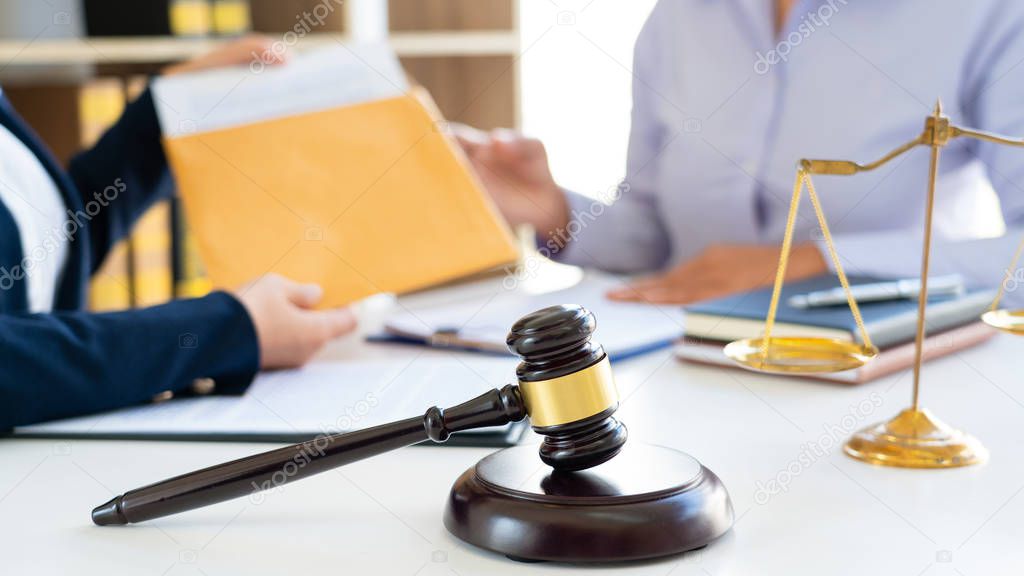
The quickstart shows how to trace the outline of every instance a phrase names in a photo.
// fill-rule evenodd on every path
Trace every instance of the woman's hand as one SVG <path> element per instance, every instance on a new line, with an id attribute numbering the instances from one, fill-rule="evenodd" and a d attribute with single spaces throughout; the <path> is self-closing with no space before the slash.
<path id="1" fill-rule="evenodd" d="M 609 293 L 608 298 L 615 300 L 668 304 L 684 304 L 764 287 L 773 283 L 780 253 L 780 248 L 752 245 L 713 245 L 694 258 L 661 275 L 636 281 L 629 286 Z M 822 274 L 828 271 L 827 263 L 814 244 L 802 244 L 792 248 L 786 274 L 786 280 L 797 280 Z"/>
<path id="2" fill-rule="evenodd" d="M 283 53 L 273 50 L 273 40 L 267 37 L 259 35 L 248 35 L 226 43 L 205 54 L 184 62 L 179 63 L 166 67 L 163 71 L 163 75 L 171 75 L 208 69 L 249 64 L 255 61 L 259 61 L 266 65 L 279 64 L 285 62 Z"/>
<path id="3" fill-rule="evenodd" d="M 557 185 L 551 175 L 545 148 L 539 140 L 525 137 L 512 130 L 500 129 L 487 133 L 465 125 L 453 124 L 453 132 L 458 142 L 466 153 L 475 171 L 500 210 L 511 225 L 532 224 L 539 235 L 546 236 L 567 225 L 569 216 L 565 195 Z"/>
<path id="4" fill-rule="evenodd" d="M 248 284 L 235 292 L 235 296 L 246 308 L 254 324 L 259 342 L 262 369 L 284 368 L 299 366 L 305 363 L 329 341 L 352 331 L 356 325 L 355 316 L 346 308 L 317 311 L 312 309 L 322 297 L 322 289 L 315 284 L 300 284 L 275 274 L 268 274 Z"/>

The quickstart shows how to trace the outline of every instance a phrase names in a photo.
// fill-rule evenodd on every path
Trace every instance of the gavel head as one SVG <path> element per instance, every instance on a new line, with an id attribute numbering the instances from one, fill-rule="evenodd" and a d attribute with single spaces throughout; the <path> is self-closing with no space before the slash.
<path id="1" fill-rule="evenodd" d="M 591 339 L 596 323 L 594 315 L 583 307 L 572 305 L 558 305 L 538 310 L 518 320 L 508 334 L 506 342 L 510 350 L 523 359 L 516 369 L 520 392 L 534 431 L 545 437 L 540 449 L 540 459 L 557 470 L 568 471 L 587 469 L 613 458 L 621 449 L 627 438 L 626 428 L 612 416 L 618 407 L 618 394 L 613 380 L 609 361 L 602 347 Z"/>

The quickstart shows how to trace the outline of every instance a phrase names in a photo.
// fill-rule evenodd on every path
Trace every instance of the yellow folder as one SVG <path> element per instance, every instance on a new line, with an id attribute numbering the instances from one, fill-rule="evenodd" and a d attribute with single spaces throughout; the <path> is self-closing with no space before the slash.
<path id="1" fill-rule="evenodd" d="M 298 281 L 319 283 L 326 291 L 322 307 L 338 306 L 378 292 L 403 292 L 423 288 L 514 261 L 518 255 L 514 238 L 472 173 L 464 156 L 443 130 L 445 125 L 424 92 L 166 139 L 165 146 L 199 250 L 214 286 L 232 288 L 272 271 Z"/>

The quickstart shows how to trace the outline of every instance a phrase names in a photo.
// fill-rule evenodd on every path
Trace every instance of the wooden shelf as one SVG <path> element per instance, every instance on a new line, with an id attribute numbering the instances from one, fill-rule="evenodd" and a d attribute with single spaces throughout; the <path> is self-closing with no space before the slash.
<path id="1" fill-rule="evenodd" d="M 0 41 L 0 61 L 9 66 L 68 65 L 75 64 L 136 64 L 169 62 L 187 59 L 210 50 L 226 40 L 167 37 L 127 37 L 123 38 L 85 38 L 26 41 L 8 40 Z M 448 32 L 403 32 L 390 34 L 388 40 L 400 57 L 453 56 L 483 56 L 517 54 L 519 47 L 519 36 L 511 31 L 452 31 Z M 304 49 L 352 40 L 348 35 L 329 33 L 309 34 L 295 42 L 295 48 Z"/>
<path id="2" fill-rule="evenodd" d="M 413 32 L 392 32 L 387 39 L 400 57 L 433 56 L 491 56 L 504 55 L 517 56 L 520 50 L 520 40 L 517 32 L 506 30 L 501 31 L 473 31 Z"/>
<path id="3" fill-rule="evenodd" d="M 516 28 L 516 3 L 512 0 L 389 0 L 387 9 L 390 31 L 494 30 L 512 30 Z"/>

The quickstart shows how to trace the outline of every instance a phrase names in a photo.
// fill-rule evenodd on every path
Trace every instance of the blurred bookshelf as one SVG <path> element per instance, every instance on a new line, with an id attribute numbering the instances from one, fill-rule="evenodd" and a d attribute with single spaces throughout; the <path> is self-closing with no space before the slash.
<path id="1" fill-rule="evenodd" d="M 23 41 L 0 40 L 0 61 L 39 66 L 69 64 L 110 65 L 129 64 L 151 64 L 160 65 L 201 55 L 227 40 L 216 38 L 182 38 L 168 37 L 96 37 L 38 40 L 27 46 Z M 430 31 L 421 33 L 397 32 L 388 35 L 388 41 L 399 56 L 405 57 L 510 55 L 515 53 L 519 44 L 518 36 L 510 32 L 501 33 L 476 31 Z M 296 48 L 303 49 L 354 41 L 350 35 L 324 32 L 314 32 L 296 42 Z"/>
<path id="2" fill-rule="evenodd" d="M 520 50 L 517 0 L 52 0 L 43 4 L 32 0 L 13 0 L 0 4 L 0 83 L 6 96 L 65 165 L 76 152 L 92 145 L 145 85 L 147 78 L 168 64 L 198 56 L 246 31 L 263 32 L 299 51 L 339 43 L 385 40 L 394 48 L 411 79 L 429 89 L 445 118 L 485 128 L 520 126 L 518 54 Z M 159 303 L 169 299 L 201 295 L 210 290 L 189 228 L 175 199 L 156 204 L 135 226 L 130 236 L 112 250 L 92 280 L 89 305 L 95 310 L 113 310 Z M 316 14 L 315 28 L 303 23 L 304 14 Z"/>

